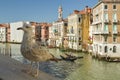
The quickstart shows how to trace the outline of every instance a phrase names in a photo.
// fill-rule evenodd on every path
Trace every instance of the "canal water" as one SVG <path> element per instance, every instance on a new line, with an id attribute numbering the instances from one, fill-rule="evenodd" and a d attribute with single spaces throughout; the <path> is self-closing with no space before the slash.
<path id="1" fill-rule="evenodd" d="M 96 59 L 93 59 L 90 54 L 78 53 L 73 53 L 80 56 L 84 56 L 84 58 L 82 59 L 76 60 L 75 62 L 61 61 L 57 63 L 55 62 L 47 61 L 49 62 L 44 62 L 40 63 L 40 70 L 41 70 L 48 73 L 49 74 L 54 76 L 58 78 L 60 78 L 60 80 L 120 80 L 120 63 L 118 62 L 110 62 L 100 61 Z M 28 62 L 27 60 L 23 58 L 20 52 L 20 44 L 4 44 L 0 43 L 0 54 L 3 54 L 7 56 L 10 56 L 15 59 L 25 64 L 29 63 Z M 57 49 L 50 49 L 48 50 L 52 53 L 57 57 L 60 58 L 59 55 L 61 54 L 65 54 L 61 52 Z"/>

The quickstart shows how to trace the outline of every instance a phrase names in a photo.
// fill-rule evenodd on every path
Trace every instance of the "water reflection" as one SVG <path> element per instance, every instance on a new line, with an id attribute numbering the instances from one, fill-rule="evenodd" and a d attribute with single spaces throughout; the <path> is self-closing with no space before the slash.
<path id="1" fill-rule="evenodd" d="M 72 73 L 68 76 L 67 77 L 65 80 L 119 80 L 120 78 L 119 74 L 120 76 L 120 64 L 118 63 L 109 63 L 104 61 L 94 60 L 96 59 L 91 59 L 91 56 L 90 55 L 86 55 L 86 59 L 85 57 L 83 61 L 84 65 L 81 67 L 80 67 L 77 69 Z"/>
<path id="2" fill-rule="evenodd" d="M 1 45 L 0 43 L 0 54 L 3 54 L 7 56 L 12 56 L 11 53 L 11 48 L 10 44 L 6 44 L 2 43 Z"/>
<path id="3" fill-rule="evenodd" d="M 120 63 L 111 63 L 103 61 L 95 60 L 97 59 L 92 59 L 91 55 L 87 54 L 80 53 L 76 53 L 80 55 L 80 56 L 82 55 L 85 57 L 82 59 L 80 59 L 76 61 L 74 62 L 76 63 L 63 61 L 57 62 L 59 63 L 48 61 L 50 62 L 44 62 L 40 63 L 40 70 L 44 71 L 52 75 L 61 79 L 62 80 L 119 80 L 120 78 Z M 21 56 L 20 49 L 20 44 L 0 44 L 0 51 L 1 55 L 3 52 L 4 54 L 9 56 L 11 52 L 12 56 L 11 57 L 22 62 L 23 63 L 28 63 L 28 61 Z M 55 56 L 59 58 L 59 55 L 64 53 L 61 52 L 57 49 L 51 49 L 49 50 L 50 52 L 55 54 Z"/>

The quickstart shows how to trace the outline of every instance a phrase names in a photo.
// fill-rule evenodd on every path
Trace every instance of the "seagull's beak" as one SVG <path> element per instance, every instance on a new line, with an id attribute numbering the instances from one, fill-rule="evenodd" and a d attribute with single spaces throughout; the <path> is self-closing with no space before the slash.
<path id="1" fill-rule="evenodd" d="M 16 29 L 18 30 L 23 30 L 23 27 L 19 27 L 19 28 Z"/>

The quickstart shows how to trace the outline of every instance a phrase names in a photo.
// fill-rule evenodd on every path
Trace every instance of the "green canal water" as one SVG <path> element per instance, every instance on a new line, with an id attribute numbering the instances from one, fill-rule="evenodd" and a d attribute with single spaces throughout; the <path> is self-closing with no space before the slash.
<path id="1" fill-rule="evenodd" d="M 63 61 L 57 62 L 59 63 L 48 61 L 50 62 L 44 62 L 40 63 L 40 70 L 41 70 L 49 74 L 58 78 L 60 78 L 60 80 L 120 80 L 120 63 L 118 62 L 110 62 L 100 61 L 96 59 L 93 59 L 90 54 L 80 53 L 73 53 L 80 56 L 84 56 L 84 58 L 82 59 L 77 60 L 73 63 L 74 62 Z M 20 52 L 20 44 L 4 44 L 0 43 L 0 53 L 6 55 L 6 56 L 10 56 L 11 54 L 11 57 L 25 64 L 29 63 L 28 62 L 27 60 L 23 58 Z M 61 52 L 57 49 L 50 49 L 48 50 L 56 56 L 56 57 L 60 58 L 59 55 L 61 54 L 65 54 Z"/>

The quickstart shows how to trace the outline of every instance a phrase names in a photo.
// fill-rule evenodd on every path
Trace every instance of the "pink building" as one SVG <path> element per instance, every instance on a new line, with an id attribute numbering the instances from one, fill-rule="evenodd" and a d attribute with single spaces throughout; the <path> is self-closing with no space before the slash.
<path id="1" fill-rule="evenodd" d="M 36 39 L 38 41 L 47 41 L 49 37 L 49 26 L 52 24 L 46 23 L 42 22 L 44 23 L 31 22 L 31 26 L 32 25 L 34 29 L 33 29 L 35 33 Z"/>
<path id="2" fill-rule="evenodd" d="M 49 28 L 51 24 L 47 23 L 40 23 L 41 27 L 41 40 L 43 41 L 47 41 L 49 38 Z"/>

